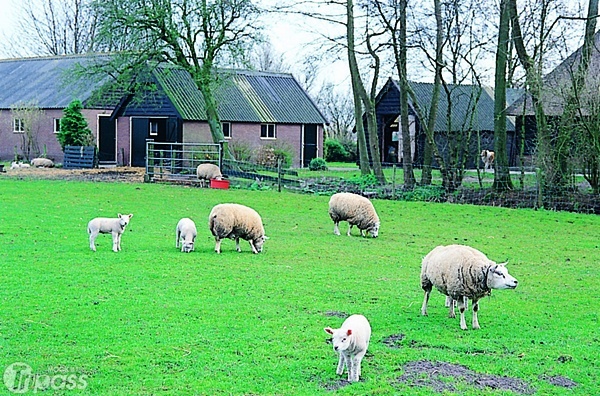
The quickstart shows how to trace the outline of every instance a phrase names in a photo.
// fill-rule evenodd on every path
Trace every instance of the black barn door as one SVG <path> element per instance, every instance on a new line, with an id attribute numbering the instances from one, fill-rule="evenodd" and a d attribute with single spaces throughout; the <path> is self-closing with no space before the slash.
<path id="1" fill-rule="evenodd" d="M 317 125 L 312 124 L 312 125 L 307 124 L 304 125 L 303 158 L 303 165 L 304 167 L 308 166 L 310 162 L 313 158 L 317 157 Z"/>
<path id="2" fill-rule="evenodd" d="M 98 159 L 100 164 L 116 164 L 116 121 L 110 121 L 110 116 L 99 116 L 99 146 Z"/>
<path id="3" fill-rule="evenodd" d="M 149 118 L 131 118 L 132 131 L 131 156 L 131 164 L 135 167 L 145 167 L 146 149 L 146 141 L 149 137 Z"/>

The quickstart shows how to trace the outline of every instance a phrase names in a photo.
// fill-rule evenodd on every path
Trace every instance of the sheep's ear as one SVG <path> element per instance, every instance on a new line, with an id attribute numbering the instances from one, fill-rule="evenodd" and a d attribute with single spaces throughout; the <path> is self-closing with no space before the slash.
<path id="1" fill-rule="evenodd" d="M 120 213 L 118 213 L 118 218 L 122 218 L 122 214 Z"/>
<path id="2" fill-rule="evenodd" d="M 353 330 L 349 329 L 347 331 L 347 336 L 348 336 L 352 335 L 352 331 Z"/>
<path id="3" fill-rule="evenodd" d="M 334 331 L 332 328 L 328 327 L 324 328 L 324 331 L 329 334 L 333 335 Z"/>
<path id="4" fill-rule="evenodd" d="M 498 265 L 502 266 L 506 266 L 508 263 L 508 259 L 506 262 L 498 264 Z"/>
<path id="5" fill-rule="evenodd" d="M 129 218 L 133 217 L 133 214 L 129 214 L 128 216 Z"/>
<path id="6" fill-rule="evenodd" d="M 267 240 L 271 238 L 269 237 L 265 235 L 263 236 L 264 240 Z"/>

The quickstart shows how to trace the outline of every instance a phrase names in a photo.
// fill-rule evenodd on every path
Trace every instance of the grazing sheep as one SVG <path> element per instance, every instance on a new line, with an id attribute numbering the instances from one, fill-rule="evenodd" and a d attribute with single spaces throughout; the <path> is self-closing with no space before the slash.
<path id="1" fill-rule="evenodd" d="M 480 155 L 481 155 L 481 159 L 484 165 L 484 173 L 486 169 L 492 169 L 492 166 L 495 159 L 495 151 L 483 150 Z"/>
<path id="2" fill-rule="evenodd" d="M 377 238 L 380 225 L 380 221 L 373 205 L 369 199 L 359 195 L 351 193 L 337 193 L 332 196 L 329 202 L 329 214 L 334 223 L 334 235 L 340 235 L 339 226 L 339 221 L 347 221 L 349 224 L 347 235 L 350 236 L 352 228 L 355 224 L 359 229 L 364 238 L 367 232 L 370 233 L 373 238 Z"/>
<path id="3" fill-rule="evenodd" d="M 198 165 L 196 172 L 197 173 L 197 177 L 200 181 L 201 185 L 204 187 L 205 180 L 206 181 L 210 182 L 211 179 L 222 180 L 223 176 L 218 166 L 210 163 L 205 163 Z"/>
<path id="4" fill-rule="evenodd" d="M 117 218 L 93 218 L 88 224 L 88 229 L 90 245 L 91 250 L 96 251 L 95 243 L 94 243 L 99 233 L 111 233 L 113 241 L 113 251 L 117 252 L 121 250 L 120 241 L 121 243 L 121 236 L 125 228 L 134 214 L 124 215 L 119 213 Z"/>
<path id="5" fill-rule="evenodd" d="M 478 321 L 477 314 L 479 308 L 478 301 L 483 297 L 491 294 L 491 289 L 513 289 L 517 287 L 517 280 L 508 273 L 505 264 L 497 264 L 489 259 L 481 252 L 468 246 L 460 245 L 451 245 L 447 246 L 439 246 L 432 250 L 422 261 L 421 280 L 421 285 L 425 293 L 424 299 L 421 311 L 422 315 L 427 316 L 427 304 L 433 286 L 457 303 L 461 314 L 460 325 L 463 330 L 467 329 L 464 313 L 466 309 L 466 302 L 470 297 L 473 307 L 473 313 L 472 326 L 475 330 L 480 328 Z M 452 318 L 454 314 L 454 304 L 452 300 L 446 299 L 450 309 L 449 313 Z"/>
<path id="6" fill-rule="evenodd" d="M 336 373 L 342 376 L 345 365 L 348 372 L 348 381 L 353 382 L 358 382 L 361 374 L 361 362 L 368 349 L 371 333 L 371 328 L 367 319 L 362 315 L 350 315 L 343 323 L 340 329 L 333 329 L 329 327 L 324 328 L 325 332 L 332 335 L 333 348 L 339 355 L 339 359 Z"/>
<path id="7" fill-rule="evenodd" d="M 209 229 L 215 237 L 216 242 L 215 251 L 220 254 L 221 240 L 225 238 L 235 239 L 236 245 L 236 251 L 241 252 L 239 241 L 240 238 L 249 241 L 253 253 L 257 254 L 262 251 L 262 247 L 266 238 L 260 215 L 254 209 L 238 204 L 219 204 L 212 209 L 209 216 Z"/>
<path id="8" fill-rule="evenodd" d="M 54 164 L 52 160 L 45 158 L 35 158 L 31 160 L 31 165 L 35 167 L 42 167 L 49 168 L 54 167 Z"/>
<path id="9" fill-rule="evenodd" d="M 185 252 L 188 253 L 194 250 L 194 242 L 197 235 L 197 230 L 195 224 L 191 219 L 187 218 L 182 218 L 178 223 L 176 229 L 176 248 L 179 248 L 179 244 L 181 240 L 181 252 Z"/>

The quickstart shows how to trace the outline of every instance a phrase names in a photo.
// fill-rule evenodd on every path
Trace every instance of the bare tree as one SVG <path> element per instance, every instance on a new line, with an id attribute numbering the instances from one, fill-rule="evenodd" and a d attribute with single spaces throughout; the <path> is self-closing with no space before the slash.
<path id="1" fill-rule="evenodd" d="M 19 148 L 22 156 L 27 160 L 29 160 L 40 155 L 41 151 L 39 145 L 38 137 L 43 121 L 45 114 L 44 110 L 40 109 L 35 103 L 19 103 L 11 107 L 11 110 L 14 122 L 14 130 L 19 132 L 21 137 Z"/>
<path id="2" fill-rule="evenodd" d="M 353 102 L 349 91 L 339 90 L 332 83 L 323 85 L 317 96 L 316 102 L 324 112 L 329 121 L 329 125 L 326 130 L 327 137 L 333 139 L 343 142 L 350 142 L 354 140 L 352 130 L 355 123 Z"/>

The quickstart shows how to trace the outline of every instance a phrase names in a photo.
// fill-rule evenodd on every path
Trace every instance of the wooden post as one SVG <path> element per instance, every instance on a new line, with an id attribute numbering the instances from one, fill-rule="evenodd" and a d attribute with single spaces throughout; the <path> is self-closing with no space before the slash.
<path id="1" fill-rule="evenodd" d="M 277 166 L 278 176 L 278 192 L 281 192 L 282 176 L 282 159 L 280 158 L 278 158 Z"/>
<path id="2" fill-rule="evenodd" d="M 392 200 L 395 200 L 396 180 L 396 165 L 394 162 L 393 166 L 393 170 L 392 185 Z"/>

